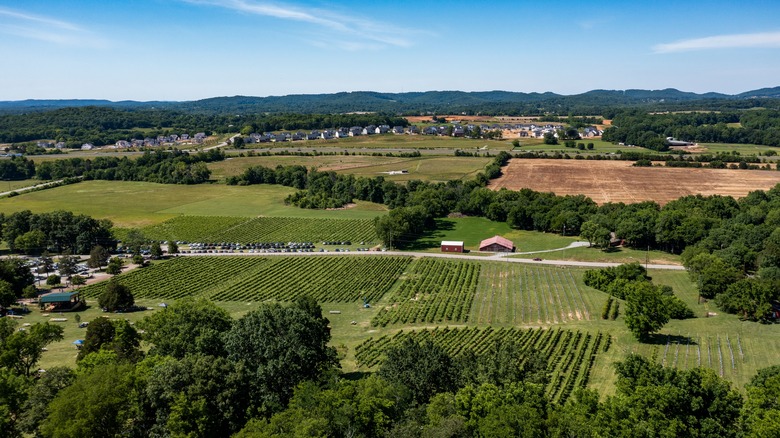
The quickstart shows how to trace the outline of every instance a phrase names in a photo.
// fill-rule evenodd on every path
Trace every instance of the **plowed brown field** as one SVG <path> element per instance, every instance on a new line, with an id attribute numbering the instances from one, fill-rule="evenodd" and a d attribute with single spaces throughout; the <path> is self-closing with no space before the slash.
<path id="1" fill-rule="evenodd" d="M 780 171 L 675 168 L 659 167 L 633 167 L 630 161 L 550 160 L 534 159 L 513 159 L 502 170 L 502 176 L 490 182 L 489 187 L 495 190 L 505 187 L 514 190 L 529 188 L 536 191 L 553 192 L 558 195 L 581 194 L 588 196 L 599 204 L 610 202 L 632 203 L 650 200 L 663 204 L 683 196 L 694 194 L 711 195 L 718 194 L 740 198 L 755 190 L 766 190 L 780 183 Z"/>

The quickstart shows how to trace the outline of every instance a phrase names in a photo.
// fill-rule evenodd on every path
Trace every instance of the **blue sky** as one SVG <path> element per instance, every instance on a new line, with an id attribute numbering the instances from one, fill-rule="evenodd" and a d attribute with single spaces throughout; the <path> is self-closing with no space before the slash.
<path id="1" fill-rule="evenodd" d="M 440 90 L 484 91 L 497 90 L 575 94 L 594 89 L 656 89 L 672 87 L 686 91 L 735 93 L 780 84 L 780 7 L 779 1 L 544 1 L 391 1 L 137 0 L 114 1 L 82 0 L 0 0 L 0 100 L 79 98 L 122 100 L 191 100 L 217 96 L 247 95 L 260 96 L 366 90 L 392 92 Z"/>

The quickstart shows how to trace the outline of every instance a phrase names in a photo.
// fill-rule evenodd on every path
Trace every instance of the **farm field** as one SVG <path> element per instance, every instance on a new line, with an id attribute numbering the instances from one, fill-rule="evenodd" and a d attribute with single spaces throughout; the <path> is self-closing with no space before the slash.
<path id="1" fill-rule="evenodd" d="M 366 202 L 357 202 L 354 208 L 332 211 L 303 209 L 284 205 L 284 198 L 295 191 L 291 188 L 273 185 L 229 186 L 212 184 L 190 185 L 172 185 L 141 182 L 99 181 L 85 181 L 76 184 L 25 194 L 11 198 L 0 199 L 0 210 L 7 214 L 28 209 L 34 212 L 46 212 L 61 209 L 112 220 L 117 227 L 141 227 L 156 224 L 180 215 L 211 216 L 281 216 L 285 217 L 371 219 L 386 212 L 385 206 Z"/>
<path id="2" fill-rule="evenodd" d="M 380 303 L 380 310 L 371 322 L 375 326 L 385 326 L 391 324 L 457 322 L 468 322 L 470 310 L 477 286 L 481 264 L 468 261 L 455 261 L 443 259 L 423 258 L 416 260 L 401 277 L 399 286 L 390 297 Z"/>
<path id="3" fill-rule="evenodd" d="M 587 386 L 591 369 L 597 358 L 609 345 L 608 336 L 599 332 L 594 335 L 586 332 L 556 329 L 476 328 L 451 328 L 447 327 L 408 332 L 398 332 L 392 336 L 372 337 L 357 346 L 355 350 L 358 363 L 364 366 L 374 366 L 379 364 L 383 350 L 406 337 L 412 337 L 419 340 L 429 340 L 442 346 L 449 354 L 456 356 L 468 350 L 478 355 L 493 349 L 497 344 L 514 341 L 524 354 L 542 354 L 546 359 L 550 381 L 545 390 L 552 400 L 561 403 L 565 402 L 575 388 L 583 388 Z"/>
<path id="4" fill-rule="evenodd" d="M 116 277 L 116 281 L 129 287 L 133 294 L 139 298 L 176 299 L 192 296 L 206 297 L 215 301 L 290 301 L 306 293 L 321 302 L 359 302 L 364 298 L 372 302 L 384 295 L 411 261 L 411 257 L 287 256 L 262 257 L 254 256 L 225 256 L 221 257 L 180 257 L 142 269 L 138 269 Z M 81 289 L 86 298 L 95 298 L 103 292 L 107 282 L 87 286 Z"/>
<path id="5" fill-rule="evenodd" d="M 589 336 L 590 346 L 601 332 L 604 343 L 609 335 L 610 348 L 596 356 L 588 372 L 588 386 L 608 394 L 614 392 L 614 364 L 631 352 L 643 354 L 666 366 L 688 368 L 699 365 L 709 367 L 733 382 L 740 391 L 757 370 L 780 362 L 780 325 L 765 325 L 741 321 L 733 315 L 722 314 L 711 302 L 699 304 L 695 288 L 684 271 L 649 271 L 654 283 L 672 286 L 676 294 L 694 310 L 697 319 L 671 321 L 647 344 L 638 344 L 625 326 L 622 313 L 626 304 L 621 302 L 621 313 L 617 320 L 602 320 L 599 313 L 608 296 L 581 283 L 584 269 L 512 264 L 503 262 L 402 257 L 376 254 L 368 256 L 330 255 L 300 256 L 239 256 L 179 257 L 119 275 L 116 280 L 129 286 L 140 304 L 152 310 L 107 316 L 135 321 L 160 309 L 156 304 L 190 296 L 208 297 L 237 317 L 253 309 L 264 300 L 290 300 L 302 293 L 308 293 L 319 300 L 332 328 L 332 344 L 345 354 L 341 364 L 346 371 L 365 370 L 381 356 L 381 348 L 367 356 L 364 343 L 422 330 L 468 329 L 471 334 L 507 331 L 505 335 L 520 339 L 528 329 L 544 328 L 543 333 L 561 331 L 563 337 L 578 336 L 581 344 Z M 77 327 L 71 314 L 65 313 L 65 340 L 49 346 L 43 357 L 42 367 L 74 363 L 76 351 L 70 342 L 83 338 L 85 331 Z M 102 283 L 81 288 L 91 307 L 79 315 L 84 322 L 104 315 L 96 306 L 95 298 L 106 284 Z M 51 318 L 34 309 L 21 323 L 47 321 Z M 486 348 L 487 343 L 452 341 L 454 348 Z M 557 364 L 577 359 L 582 349 L 578 349 L 574 359 L 558 359 Z M 561 386 L 566 386 L 569 374 L 563 372 Z M 363 297 L 372 304 L 364 309 Z M 586 363 L 590 353 L 586 352 L 582 363 Z"/>
<path id="6" fill-rule="evenodd" d="M 741 144 L 719 143 L 698 143 L 699 148 L 695 149 L 694 154 L 701 153 L 717 153 L 721 152 L 725 153 L 729 153 L 733 151 L 737 151 L 742 155 L 755 155 L 764 156 L 769 151 L 780 152 L 780 148 L 768 146 L 752 144 Z"/>
<path id="7" fill-rule="evenodd" d="M 573 321 L 587 321 L 597 317 L 603 300 L 603 293 L 579 285 L 571 269 L 559 267 L 542 267 L 496 262 L 487 262 L 482 264 L 478 286 L 468 320 L 476 324 L 520 326 L 536 326 L 567 323 Z"/>
<path id="8" fill-rule="evenodd" d="M 485 166 L 492 160 L 488 157 L 426 156 L 411 158 L 356 155 L 324 155 L 320 156 L 273 156 L 233 157 L 221 162 L 208 163 L 212 173 L 212 178 L 222 180 L 229 176 L 240 175 L 246 168 L 260 165 L 273 168 L 279 165 L 300 165 L 310 168 L 315 167 L 322 171 L 335 171 L 339 173 L 365 177 L 383 176 L 387 181 L 402 182 L 413 179 L 444 182 L 451 180 L 464 180 L 473 178 L 476 174 L 484 170 Z M 407 174 L 390 175 L 384 172 L 407 170 Z"/>
<path id="9" fill-rule="evenodd" d="M 489 183 L 489 187 L 496 190 L 505 187 L 512 190 L 527 188 L 544 192 L 554 192 L 558 195 L 584 194 L 598 203 L 617 202 L 633 203 L 650 200 L 663 204 L 683 196 L 696 194 L 709 195 L 719 194 L 739 198 L 745 196 L 751 191 L 760 189 L 767 190 L 780 183 L 780 171 L 675 168 L 657 167 L 632 167 L 632 162 L 624 161 L 568 160 L 512 159 L 503 170 L 503 175 Z"/>
<path id="10" fill-rule="evenodd" d="M 372 219 L 338 219 L 263 217 L 253 218 L 209 216 L 180 216 L 159 224 L 141 229 L 144 236 L 150 239 L 162 241 L 169 240 L 180 240 L 192 242 L 227 242 L 244 244 L 255 242 L 303 242 L 334 241 L 375 242 L 377 238 Z"/>
<path id="11" fill-rule="evenodd" d="M 619 151 L 643 152 L 654 153 L 655 151 L 636 146 L 628 147 L 603 141 L 599 138 L 595 138 L 575 140 L 577 144 L 582 143 L 586 145 L 593 142 L 594 148 L 591 150 L 581 150 L 574 148 L 566 148 L 562 141 L 557 145 L 545 145 L 543 139 L 529 138 L 519 138 L 521 147 L 510 150 L 513 153 L 520 153 L 524 151 L 535 151 L 553 153 L 557 152 L 574 156 L 578 154 L 586 155 L 616 153 Z"/>

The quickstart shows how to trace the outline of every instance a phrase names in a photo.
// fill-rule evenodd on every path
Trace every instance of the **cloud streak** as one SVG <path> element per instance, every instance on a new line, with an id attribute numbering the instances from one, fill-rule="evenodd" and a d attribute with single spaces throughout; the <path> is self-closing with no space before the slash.
<path id="1" fill-rule="evenodd" d="M 22 11 L 0 7 L 0 32 L 25 38 L 52 43 L 58 45 L 87 47 L 98 48 L 107 46 L 105 41 L 78 25 L 68 22 L 44 16 L 30 14 Z"/>
<path id="2" fill-rule="evenodd" d="M 670 43 L 660 44 L 653 46 L 653 52 L 661 54 L 704 50 L 736 48 L 780 48 L 780 32 L 766 32 L 763 33 L 722 35 L 700 38 L 682 40 Z"/>
<path id="3" fill-rule="evenodd" d="M 253 0 L 182 0 L 190 4 L 205 5 L 219 7 L 244 13 L 312 24 L 319 26 L 320 30 L 328 30 L 340 37 L 331 42 L 346 50 L 358 50 L 369 47 L 387 46 L 402 47 L 408 47 L 413 44 L 412 37 L 423 32 L 393 26 L 377 22 L 355 15 L 349 15 L 339 14 L 332 11 L 314 8 L 306 9 L 290 5 Z M 344 37 L 354 38 L 358 41 L 343 41 Z"/>

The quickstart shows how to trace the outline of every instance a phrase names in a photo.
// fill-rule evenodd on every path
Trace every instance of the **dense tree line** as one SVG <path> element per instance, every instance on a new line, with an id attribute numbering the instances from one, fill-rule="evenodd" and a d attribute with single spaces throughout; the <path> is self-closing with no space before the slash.
<path id="1" fill-rule="evenodd" d="M 134 159 L 126 157 L 98 157 L 91 159 L 73 158 L 40 162 L 36 167 L 36 177 L 43 180 L 79 177 L 89 180 L 143 181 L 168 184 L 198 184 L 208 181 L 211 173 L 205 163 L 224 160 L 225 156 L 223 152 L 215 148 L 211 150 L 194 154 L 177 150 L 146 152 L 141 156 Z"/>
<path id="2" fill-rule="evenodd" d="M 107 248 L 116 248 L 116 242 L 112 234 L 112 224 L 109 220 L 103 219 L 98 220 L 86 215 L 76 215 L 68 211 L 57 211 L 36 214 L 26 210 L 6 215 L 0 214 L 0 235 L 12 251 L 17 251 L 29 254 L 39 254 L 48 250 L 59 253 L 68 252 L 75 254 L 87 254 L 95 245 L 102 245 Z"/>
<path id="3" fill-rule="evenodd" d="M 338 369 L 335 350 L 327 345 L 331 333 L 318 303 L 304 297 L 289 305 L 267 303 L 235 320 L 223 310 L 204 300 L 185 300 L 144 318 L 138 325 L 143 334 L 124 320 L 96 319 L 90 323 L 75 369 L 55 366 L 40 374 L 35 371 L 44 346 L 62 338 L 62 328 L 45 323 L 17 331 L 13 319 L 0 319 L 0 423 L 4 436 L 83 437 L 135 436 L 214 436 L 265 437 L 288 436 L 357 437 L 578 436 L 690 436 L 749 437 L 770 436 L 775 431 L 780 395 L 780 367 L 763 368 L 748 384 L 745 398 L 710 369 L 676 370 L 632 354 L 616 364 L 616 393 L 603 397 L 593 390 L 579 389 L 564 403 L 554 403 L 543 391 L 549 377 L 541 351 L 526 352 L 507 339 L 478 354 L 470 350 L 451 357 L 439 344 L 407 338 L 390 346 L 378 372 L 344 376 Z M 138 346 L 143 337 L 152 347 L 146 354 Z"/>
<path id="4" fill-rule="evenodd" d="M 696 142 L 754 144 L 773 146 L 780 146 L 780 110 L 760 110 L 740 112 L 710 112 L 670 113 L 658 114 L 636 109 L 620 112 L 613 117 L 611 126 L 605 130 L 602 139 L 606 141 L 632 144 L 660 151 L 668 150 L 668 146 L 665 142 L 666 137 L 674 137 L 681 140 Z M 740 127 L 730 127 L 729 123 L 740 123 Z"/>
<path id="5" fill-rule="evenodd" d="M 8 160 L 0 160 L 0 180 L 19 180 L 30 179 L 35 176 L 35 166 L 34 162 L 23 157 L 13 157 Z"/>

